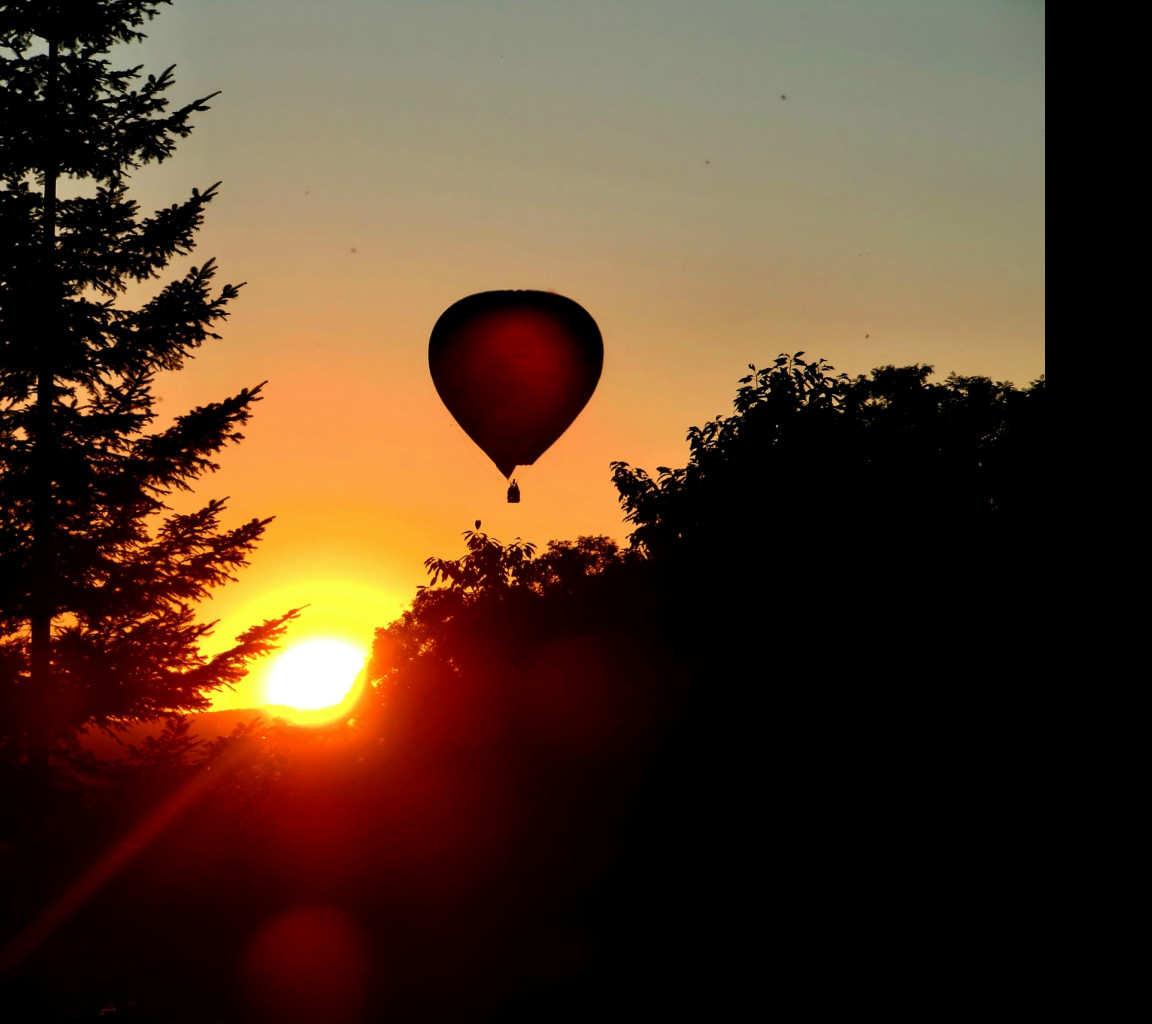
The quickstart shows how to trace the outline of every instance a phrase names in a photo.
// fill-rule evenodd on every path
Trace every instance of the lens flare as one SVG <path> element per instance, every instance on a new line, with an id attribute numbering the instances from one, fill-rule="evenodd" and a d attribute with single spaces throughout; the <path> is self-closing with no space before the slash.
<path id="1" fill-rule="evenodd" d="M 283 913 L 266 923 L 251 941 L 241 968 L 242 988 L 248 1004 L 248 1019 L 259 1024 L 309 1024 L 320 1021 L 330 1024 L 364 1024 L 372 974 L 367 942 L 357 923 L 347 913 L 324 906 L 303 906 Z"/>

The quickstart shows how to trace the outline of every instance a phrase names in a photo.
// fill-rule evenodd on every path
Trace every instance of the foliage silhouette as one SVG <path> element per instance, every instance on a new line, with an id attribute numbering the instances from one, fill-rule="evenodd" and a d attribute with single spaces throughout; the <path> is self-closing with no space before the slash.
<path id="1" fill-rule="evenodd" d="M 0 452 L 0 699 L 4 755 L 44 775 L 52 748 L 88 726 L 110 729 L 208 706 L 207 694 L 242 677 L 247 662 L 272 647 L 293 612 L 250 628 L 225 653 L 206 659 L 198 647 L 212 627 L 195 621 L 195 605 L 245 564 L 269 519 L 223 527 L 224 500 L 212 500 L 195 512 L 174 514 L 167 501 L 216 468 L 214 456 L 239 439 L 262 387 L 257 385 L 159 426 L 154 389 L 159 373 L 175 370 L 215 333 L 239 287 L 215 284 L 215 263 L 209 258 L 162 287 L 135 309 L 120 304 L 128 285 L 154 281 L 171 261 L 190 252 L 215 184 L 147 217 L 128 196 L 128 181 L 134 169 L 170 156 L 211 96 L 169 110 L 172 67 L 143 79 L 139 67 L 116 70 L 105 56 L 114 45 L 144 38 L 140 28 L 166 0 L 42 0 L 6 4 L 0 14 Z"/>
<path id="2" fill-rule="evenodd" d="M 635 526 L 626 552 L 604 537 L 551 543 L 543 554 L 519 540 L 505 546 L 476 528 L 465 532 L 466 554 L 458 559 L 428 558 L 432 586 L 420 588 L 410 611 L 378 632 L 369 674 L 383 696 L 396 686 L 431 687 L 430 678 L 513 676 L 532 650 L 563 634 L 623 625 L 657 651 L 675 650 L 678 669 L 697 677 L 693 727 L 728 728 L 728 712 L 707 687 L 727 688 L 767 670 L 758 640 L 773 622 L 793 621 L 818 638 L 830 673 L 859 659 L 862 650 L 882 651 L 891 681 L 919 678 L 945 636 L 966 636 L 952 651 L 951 672 L 959 674 L 998 634 L 978 627 L 990 582 L 1024 602 L 1036 599 L 1035 579 L 1002 570 L 1007 551 L 1029 541 L 1042 519 L 1044 379 L 1022 391 L 984 378 L 952 376 L 934 385 L 930 366 L 883 367 L 853 380 L 798 352 L 741 378 L 731 415 L 688 430 L 689 462 L 679 470 L 659 466 L 657 479 L 622 462 L 613 463 L 613 476 L 627 520 Z M 773 672 L 810 674 L 805 645 L 772 644 Z"/>
<path id="3" fill-rule="evenodd" d="M 1024 617 L 1040 600 L 1043 573 L 1012 571 L 1009 557 L 1035 544 L 1043 523 L 1044 379 L 1023 390 L 985 378 L 952 376 L 936 385 L 927 366 L 883 367 L 853 379 L 797 352 L 741 378 L 732 414 L 688 430 L 688 465 L 650 475 L 619 461 L 612 474 L 633 534 L 626 552 L 604 537 L 552 543 L 542 555 L 520 541 L 504 546 L 476 529 L 465 533 L 467 553 L 457 560 L 428 559 L 432 580 L 401 619 L 378 632 L 370 668 L 383 742 L 401 763 L 456 764 L 462 773 L 509 761 L 553 796 L 537 813 L 540 830 L 581 840 L 614 832 L 607 870 L 573 871 L 588 893 L 579 911 L 593 954 L 507 1010 L 504 1019 L 585 1019 L 608 1000 L 622 1013 L 736 1014 L 761 966 L 743 918 L 771 912 L 779 937 L 770 948 L 779 972 L 816 987 L 824 964 L 869 998 L 894 998 L 883 957 L 914 965 L 926 985 L 947 984 L 948 970 L 899 934 L 929 934 L 948 949 L 953 939 L 922 920 L 928 912 L 963 928 L 992 909 L 995 871 L 971 861 L 957 882 L 968 839 L 947 850 L 943 835 L 1014 834 L 1001 811 L 1001 789 L 1012 772 L 1018 677 L 1034 659 L 1025 630 L 1015 635 L 990 619 L 990 590 Z"/>
<path id="4" fill-rule="evenodd" d="M 211 748 L 196 744 L 195 726 L 177 725 L 129 750 L 122 773 L 72 828 L 77 850 L 114 848 L 176 790 L 213 780 L 212 798 L 193 805 L 133 861 L 37 963 L 43 1019 L 84 1019 L 109 1006 L 146 1021 L 252 1020 L 238 998 L 252 938 L 288 908 L 323 905 L 357 921 L 372 969 L 365 1020 L 520 1021 L 669 1016 L 735 1020 L 770 987 L 780 1002 L 799 999 L 832 1011 L 874 1002 L 915 1014 L 940 994 L 974 1007 L 1001 993 L 988 960 L 1016 961 L 1018 886 L 1029 870 L 1019 844 L 1031 784 L 1013 760 L 1033 709 L 1019 698 L 1035 668 L 1035 637 L 1018 617 L 1003 625 L 987 595 L 1018 609 L 1037 565 L 1017 571 L 999 553 L 1042 504 L 1043 384 L 1021 391 L 973 377 L 932 385 L 927 367 L 882 368 L 853 381 L 787 357 L 741 382 L 734 414 L 690 433 L 689 464 L 646 485 L 638 471 L 617 467 L 622 504 L 634 499 L 641 536 L 624 551 L 608 538 L 503 544 L 474 524 L 458 557 L 428 559 L 429 581 L 404 615 L 375 634 L 368 691 L 353 721 L 314 731 L 253 723 Z M 940 517 L 920 530 L 901 500 Z M 808 496 L 803 484 L 836 501 L 832 517 Z M 807 507 L 823 518 L 824 536 L 796 516 Z M 952 538 L 925 550 L 934 529 Z M 188 899 L 188 878 L 209 898 Z M 755 497 L 754 514 L 730 501 Z"/>
<path id="5" fill-rule="evenodd" d="M 678 470 L 658 466 L 656 479 L 624 462 L 613 462 L 613 479 L 628 521 L 636 526 L 629 539 L 650 556 L 733 543 L 734 537 L 751 542 L 768 530 L 797 527 L 834 531 L 840 544 L 899 535 L 902 543 L 926 533 L 980 529 L 992 514 L 1018 521 L 1038 512 L 1037 425 L 1045 388 L 1042 378 L 1024 391 L 984 378 L 950 375 L 942 385 L 930 384 L 931 366 L 883 367 L 851 381 L 822 360 L 807 363 L 800 354 L 779 356 L 771 366 L 741 377 L 732 415 L 688 430 L 689 463 Z"/>

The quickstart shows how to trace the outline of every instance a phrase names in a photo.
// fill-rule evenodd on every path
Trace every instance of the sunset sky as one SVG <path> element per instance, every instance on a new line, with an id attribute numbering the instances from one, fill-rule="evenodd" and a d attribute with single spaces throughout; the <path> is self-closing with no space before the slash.
<path id="1" fill-rule="evenodd" d="M 1026 384 L 1044 372 L 1044 6 L 1039 0 L 302 0 L 178 0 L 147 27 L 147 44 L 113 51 L 116 65 L 176 66 L 175 104 L 221 89 L 170 162 L 138 172 L 135 198 L 148 211 L 222 180 L 191 263 L 217 258 L 221 283 L 247 281 L 218 340 L 161 385 L 163 415 L 173 415 L 268 380 L 245 442 L 223 453 L 221 471 L 198 485 L 196 499 L 229 496 L 230 526 L 255 516 L 276 518 L 248 569 L 204 608 L 221 645 L 252 622 L 310 603 L 289 640 L 328 635 L 364 645 L 410 602 L 429 556 L 457 557 L 474 519 L 501 541 L 571 539 L 587 533 L 626 537 L 608 464 L 684 465 L 686 428 L 730 411 L 738 376 L 784 351 L 806 351 L 853 375 L 883 364 L 916 362 Z M 507 505 L 504 478 L 443 409 L 428 375 L 427 341 L 436 318 L 453 302 L 474 292 L 511 288 L 554 290 L 580 302 L 599 323 L 606 349 L 599 390 L 566 435 L 531 468 L 516 471 L 524 501 Z M 258 705 L 259 672 L 217 702 L 218 707 Z"/>

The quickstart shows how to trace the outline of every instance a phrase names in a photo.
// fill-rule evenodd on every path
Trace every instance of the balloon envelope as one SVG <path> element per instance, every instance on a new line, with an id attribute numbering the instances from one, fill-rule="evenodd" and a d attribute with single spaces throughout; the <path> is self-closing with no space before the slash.
<path id="1" fill-rule="evenodd" d="M 562 435 L 590 399 L 600 378 L 603 362 L 603 340 L 594 319 L 577 303 L 556 293 L 533 291 L 495 291 L 476 294 L 457 301 L 440 316 L 432 331 L 429 346 L 429 366 L 434 385 L 446 407 L 470 438 L 488 455 L 506 478 L 517 465 L 530 465 Z"/>

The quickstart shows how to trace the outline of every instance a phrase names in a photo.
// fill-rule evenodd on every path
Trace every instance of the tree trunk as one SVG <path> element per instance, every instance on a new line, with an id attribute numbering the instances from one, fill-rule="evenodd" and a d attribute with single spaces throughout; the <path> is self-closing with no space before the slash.
<path id="1" fill-rule="evenodd" d="M 29 591 L 30 643 L 30 683 L 28 761 L 34 796 L 44 795 L 48 782 L 51 742 L 52 695 L 51 638 L 54 605 L 53 478 L 55 451 L 53 418 L 54 384 L 53 354 L 61 325 L 59 284 L 57 277 L 55 242 L 59 163 L 54 129 L 58 110 L 58 41 L 49 40 L 49 67 L 45 93 L 46 106 L 45 129 L 42 287 L 44 296 L 41 329 L 36 340 L 37 393 L 34 444 L 32 455 L 32 526 Z"/>

